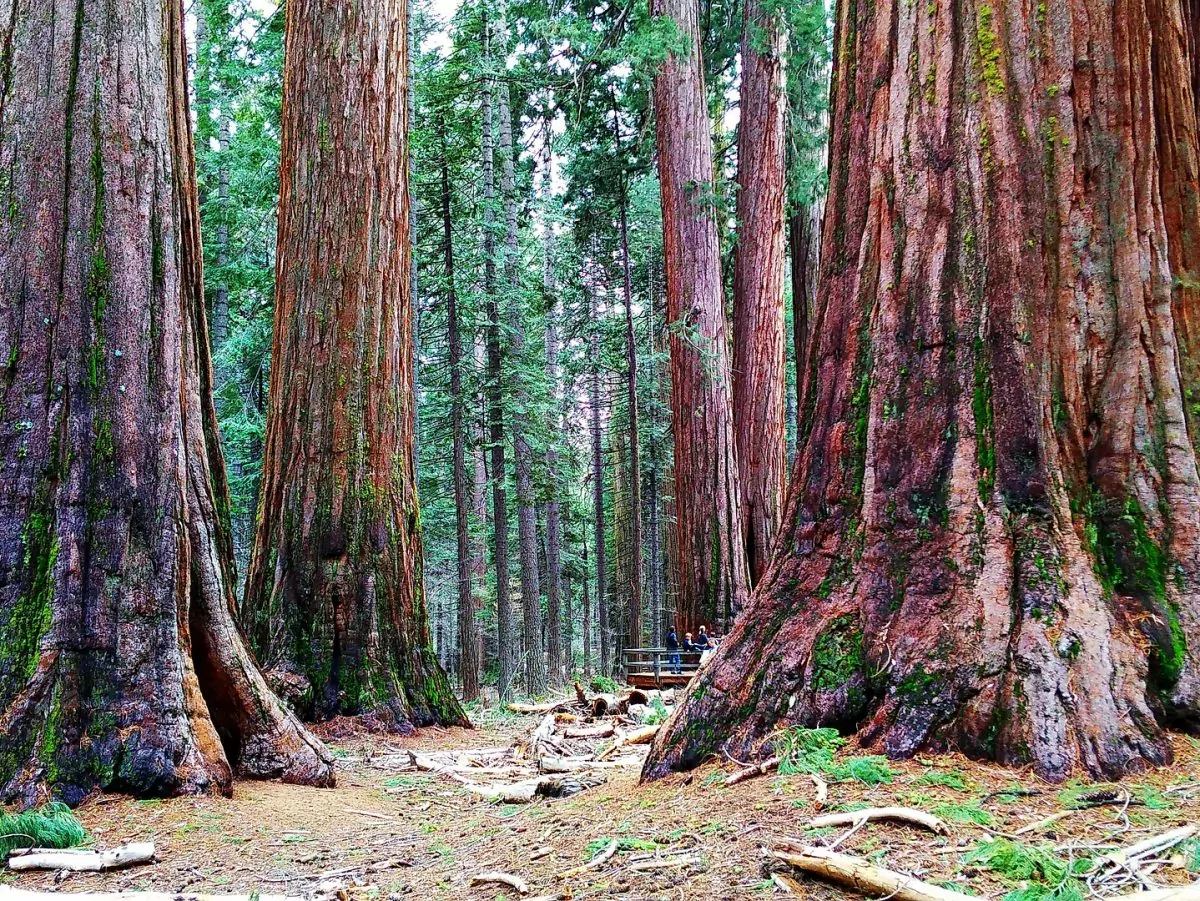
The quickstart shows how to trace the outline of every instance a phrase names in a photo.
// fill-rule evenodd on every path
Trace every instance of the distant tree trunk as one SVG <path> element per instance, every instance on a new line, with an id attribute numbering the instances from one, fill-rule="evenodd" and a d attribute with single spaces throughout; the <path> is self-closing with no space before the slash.
<path id="1" fill-rule="evenodd" d="M 583 607 L 582 618 L 582 637 L 583 671 L 585 680 L 590 680 L 592 675 L 591 604 L 589 593 L 590 580 L 586 576 L 588 561 L 587 541 L 585 536 L 583 540 L 583 563 L 585 576 L 582 580 L 582 603 Z"/>
<path id="2" fill-rule="evenodd" d="M 459 674 L 464 702 L 478 699 L 480 688 L 480 672 L 479 649 L 476 641 L 475 598 L 472 582 L 473 552 L 470 539 L 470 501 L 467 484 L 465 395 L 463 385 L 463 350 L 458 318 L 458 299 L 455 278 L 450 177 L 445 144 L 445 120 L 440 123 L 442 144 L 441 165 L 441 197 L 443 236 L 444 274 L 446 285 L 446 310 L 449 352 L 453 470 L 453 491 L 455 507 L 456 542 L 457 606 L 459 630 Z"/>
<path id="3" fill-rule="evenodd" d="M 262 657 L 293 691 L 296 706 L 314 719 L 365 713 L 397 731 L 434 723 L 467 722 L 433 651 L 422 585 L 422 560 L 413 453 L 414 420 L 408 213 L 406 105 L 389 100 L 407 91 L 405 0 L 294 0 L 287 5 L 280 205 L 274 336 L 263 490 L 243 612 Z"/>
<path id="4" fill-rule="evenodd" d="M 691 632 L 705 622 L 727 623 L 742 604 L 747 583 L 730 384 L 730 368 L 714 201 L 713 158 L 697 18 L 697 0 L 652 0 L 651 13 L 671 19 L 690 50 L 682 55 L 669 54 L 654 78 L 654 101 L 663 220 L 668 318 L 671 330 L 672 395 L 674 442 L 675 494 L 679 589 L 678 610 L 681 626 Z"/>
<path id="5" fill-rule="evenodd" d="M 509 594 L 509 555 L 503 400 L 503 356 L 501 338 L 500 307 L 496 281 L 493 79 L 489 76 L 484 78 L 482 89 L 482 163 L 484 187 L 483 243 L 484 251 L 484 285 L 488 322 L 486 338 L 487 360 L 487 413 L 492 483 L 494 560 L 496 581 L 499 681 L 498 689 L 501 700 L 509 699 L 513 688 L 514 668 L 511 601 Z M 490 26 L 485 18 L 482 28 L 485 66 L 491 67 L 490 42 Z"/>
<path id="6" fill-rule="evenodd" d="M 741 116 L 738 133 L 737 243 L 735 249 L 734 278 L 733 403 L 739 468 L 746 564 L 751 587 L 760 580 L 769 561 L 770 547 L 780 519 L 785 476 L 787 430 L 785 418 L 786 365 L 784 291 L 785 257 L 784 224 L 786 199 L 784 146 L 786 98 L 782 56 L 785 41 L 779 15 L 760 0 L 746 0 L 742 51 Z"/>
<path id="7" fill-rule="evenodd" d="M 656 743 L 645 769 L 651 775 L 704 759 L 719 748 L 743 757 L 780 722 L 840 725 L 895 757 L 944 746 L 1022 766 L 1056 781 L 1078 771 L 1114 778 L 1171 758 L 1165 723 L 1200 729 L 1200 478 L 1184 405 L 1200 387 L 1181 363 L 1181 320 L 1194 312 L 1194 296 L 1177 287 L 1185 224 L 1170 215 L 1169 181 L 1187 182 L 1197 150 L 1194 101 L 1186 74 L 1193 68 L 1180 5 L 1052 1 L 1036 9 L 1015 0 L 918 3 L 841 4 L 835 46 L 831 185 L 824 230 L 817 322 L 801 421 L 810 429 L 791 487 L 776 558 L 748 608 Z"/>
<path id="8" fill-rule="evenodd" d="M 650 573 L 651 635 L 650 645 L 658 648 L 665 639 L 663 573 L 663 550 L 661 536 L 661 469 L 658 413 L 660 405 L 658 399 L 661 393 L 658 375 L 654 281 L 651 273 L 646 312 L 650 345 L 648 380 L 653 401 L 649 404 L 649 468 L 647 476 L 647 495 L 646 504 L 648 515 Z"/>
<path id="9" fill-rule="evenodd" d="M 510 356 L 517 366 L 505 376 L 510 383 L 515 383 L 515 408 L 511 418 L 513 440 L 521 579 L 526 692 L 532 696 L 544 695 L 548 686 L 542 640 L 536 494 L 533 482 L 533 452 L 528 440 L 530 399 L 527 380 L 521 371 L 526 362 L 525 305 L 520 299 L 518 224 L 512 121 L 507 81 L 498 85 L 500 148 L 502 159 L 501 179 L 506 221 L 505 240 L 505 279 L 508 292 L 508 324 Z"/>
<path id="10" fill-rule="evenodd" d="M 148 796 L 230 790 L 234 775 L 330 785 L 334 774 L 324 750 L 270 692 L 232 617 L 234 576 L 225 469 L 218 442 L 206 317 L 182 8 L 177 0 L 143 3 L 85 1 L 68 18 L 61 4 L 13 3 L 5 20 L 0 171 L 5 172 L 4 215 L 0 217 L 0 410 L 0 729 L 0 797 L 34 803 L 50 792 L 73 805 L 97 788 Z"/>
<path id="11" fill-rule="evenodd" d="M 637 351 L 633 312 L 632 264 L 630 255 L 628 229 L 628 187 L 623 183 L 620 190 L 620 206 L 619 217 L 623 278 L 623 296 L 625 312 L 626 385 L 629 413 L 629 456 L 628 483 L 630 498 L 630 558 L 628 562 L 629 616 L 629 643 L 634 647 L 642 647 L 643 615 L 642 611 L 644 570 L 643 553 L 643 523 L 637 382 L 638 376 Z"/>
<path id="12" fill-rule="evenodd" d="M 227 109 L 223 108 L 220 113 L 218 148 L 219 155 L 218 174 L 219 221 L 217 233 L 217 263 L 219 275 L 214 292 L 213 314 L 214 328 L 213 348 L 220 349 L 228 338 L 229 330 L 229 292 L 226 268 L 229 264 L 229 167 L 228 158 L 231 124 Z"/>
<path id="13" fill-rule="evenodd" d="M 551 687 L 563 685 L 564 675 L 561 608 L 562 588 L 562 570 L 561 557 L 562 529 L 559 494 L 558 437 L 563 427 L 559 382 L 559 355 L 557 297 L 554 268 L 554 231 L 549 216 L 552 199 L 551 169 L 552 161 L 550 120 L 547 118 L 543 178 L 543 194 L 547 217 L 543 225 L 543 299 L 545 318 L 545 339 L 547 374 L 549 385 L 549 403 L 552 419 L 552 434 L 546 449 L 547 488 L 548 496 L 545 505 L 546 527 L 548 668 Z"/>
<path id="14" fill-rule="evenodd" d="M 486 660 L 480 616 L 483 607 L 487 573 L 486 564 L 486 537 L 488 524 L 487 474 L 485 444 L 486 432 L 483 407 L 479 397 L 473 397 L 471 421 L 473 434 L 471 448 L 472 472 L 470 504 L 475 531 L 470 534 L 471 552 L 471 569 L 474 605 L 474 629 L 472 634 L 482 684 L 482 673 L 486 668 Z M 473 343 L 474 373 L 483 373 L 486 369 L 486 354 L 483 341 L 476 337 Z"/>
<path id="15" fill-rule="evenodd" d="M 589 275 L 585 272 L 584 278 L 588 307 L 589 337 L 589 393 L 594 521 L 596 596 L 600 650 L 599 671 L 603 676 L 609 673 L 609 629 L 606 588 L 606 539 L 605 532 L 603 439 L 601 408 L 599 315 L 594 287 L 589 282 Z"/>
<path id="16" fill-rule="evenodd" d="M 819 237 L 819 219 L 811 208 L 801 207 L 788 220 L 788 236 L 793 319 L 793 348 L 795 356 L 797 412 L 802 406 L 802 393 L 806 372 L 806 360 L 809 342 L 810 314 L 817 272 L 816 261 Z M 802 443 L 798 429 L 796 441 L 798 448 Z"/>

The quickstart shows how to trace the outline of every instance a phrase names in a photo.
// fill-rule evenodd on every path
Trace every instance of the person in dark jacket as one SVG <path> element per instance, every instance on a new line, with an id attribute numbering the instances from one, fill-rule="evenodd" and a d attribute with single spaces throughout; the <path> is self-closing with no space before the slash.
<path id="1" fill-rule="evenodd" d="M 669 630 L 666 637 L 666 647 L 668 651 L 668 662 L 673 668 L 673 672 L 678 675 L 681 671 L 681 659 L 679 653 L 679 641 L 677 633 L 673 625 Z"/>
<path id="2" fill-rule="evenodd" d="M 696 650 L 703 652 L 710 649 L 712 645 L 705 626 L 701 625 L 699 629 L 698 635 L 694 643 Z"/>

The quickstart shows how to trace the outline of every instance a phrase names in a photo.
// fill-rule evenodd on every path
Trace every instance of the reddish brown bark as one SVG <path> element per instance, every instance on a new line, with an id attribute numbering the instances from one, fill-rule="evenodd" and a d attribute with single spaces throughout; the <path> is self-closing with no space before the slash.
<path id="1" fill-rule="evenodd" d="M 1200 727 L 1200 478 L 1184 412 L 1185 398 L 1199 387 L 1180 363 L 1180 303 L 1190 315 L 1190 294 L 1174 291 L 1170 244 L 1180 239 L 1169 220 L 1162 167 L 1186 178 L 1163 142 L 1183 140 L 1195 154 L 1195 131 L 1161 126 L 1162 95 L 1187 83 L 1162 84 L 1161 73 L 1190 71 L 1181 43 L 1162 40 L 1182 27 L 1178 4 L 1052 0 L 1036 10 L 1014 1 L 920 4 L 844 0 L 836 24 L 831 186 L 822 244 L 822 277 L 802 421 L 806 431 L 774 560 L 750 606 L 652 750 L 647 775 L 694 762 L 721 747 L 740 757 L 780 723 L 837 724 L 897 757 L 931 745 L 1031 766 L 1053 780 L 1079 770 L 1112 777 L 1169 759 L 1164 723 Z"/>
<path id="2" fill-rule="evenodd" d="M 703 71 L 696 0 L 653 0 L 651 14 L 670 19 L 689 48 L 683 55 L 669 54 L 654 78 L 654 103 L 662 209 L 668 322 L 671 334 L 670 345 L 674 448 L 674 493 L 678 563 L 677 620 L 682 629 L 695 632 L 700 624 L 727 623 L 742 603 L 747 583 L 730 384 L 730 369 L 715 208 L 713 156 Z"/>
<path id="3" fill-rule="evenodd" d="M 733 408 L 740 479 L 742 525 L 747 569 L 751 585 L 761 579 L 768 562 L 771 543 L 778 526 L 784 491 L 786 447 L 785 394 L 786 386 L 784 292 L 785 264 L 784 220 L 786 195 L 784 130 L 786 103 L 782 57 L 784 34 L 776 15 L 755 0 L 746 0 L 738 145 L 737 241 L 734 268 Z"/>
<path id="4" fill-rule="evenodd" d="M 233 568 L 226 479 L 217 437 L 202 281 L 202 263 L 181 9 L 177 2 L 83 2 L 72 5 L 11 2 L 0 26 L 0 153 L 5 211 L 0 220 L 0 344 L 4 362 L 0 387 L 0 794 L 33 802 L 46 787 L 72 804 L 96 787 L 147 795 L 230 790 L 234 774 L 331 785 L 333 771 L 324 750 L 273 697 L 233 622 Z"/>
<path id="5" fill-rule="evenodd" d="M 436 723 L 463 723 L 466 719 L 432 650 L 422 586 L 422 559 L 413 456 L 414 416 L 407 174 L 406 19 L 404 0 L 296 0 L 287 6 L 281 180 L 274 333 L 266 454 L 256 540 L 247 580 L 244 614 L 261 654 L 293 692 L 297 707 L 313 718 L 366 714 L 395 730 Z"/>

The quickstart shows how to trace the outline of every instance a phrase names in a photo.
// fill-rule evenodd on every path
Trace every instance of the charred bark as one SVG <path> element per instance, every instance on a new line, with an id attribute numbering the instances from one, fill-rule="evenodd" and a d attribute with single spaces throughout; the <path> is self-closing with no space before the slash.
<path id="1" fill-rule="evenodd" d="M 835 47 L 831 185 L 823 236 L 821 285 L 801 421 L 806 435 L 787 502 L 777 555 L 749 607 L 652 750 L 646 775 L 693 763 L 720 747 L 740 757 L 781 723 L 838 725 L 896 757 L 937 746 L 1032 767 L 1051 780 L 1079 771 L 1114 777 L 1170 759 L 1165 723 L 1200 728 L 1200 477 L 1184 404 L 1199 388 L 1180 355 L 1195 296 L 1177 287 L 1183 240 L 1169 213 L 1168 177 L 1186 185 L 1197 138 L 1185 115 L 1187 79 L 1166 74 L 1192 72 L 1180 5 L 1054 0 L 1036 9 L 1014 2 L 858 3 L 841 3 Z"/>
<path id="2" fill-rule="evenodd" d="M 679 56 L 671 52 L 654 77 L 654 102 L 662 209 L 671 367 L 675 475 L 674 494 L 679 591 L 677 609 L 681 627 L 693 632 L 701 623 L 728 623 L 743 602 L 747 581 L 730 383 L 730 369 L 715 208 L 713 155 L 701 53 L 697 0 L 652 0 L 651 13 L 672 20 L 689 49 Z"/>
<path id="3" fill-rule="evenodd" d="M 785 255 L 784 228 L 785 205 L 784 130 L 786 103 L 783 63 L 784 34 L 778 15 L 755 0 L 747 0 L 742 50 L 741 115 L 738 133 L 737 239 L 734 266 L 733 404 L 740 481 L 742 526 L 747 570 L 751 587 L 761 579 L 768 563 L 771 544 L 779 523 L 784 489 L 786 446 L 785 398 L 786 378 L 784 295 Z"/>
<path id="4" fill-rule="evenodd" d="M 281 181 L 274 336 L 263 490 L 243 612 L 261 656 L 291 690 L 298 710 L 315 719 L 364 714 L 397 731 L 435 723 L 465 723 L 465 717 L 432 650 L 422 582 L 422 558 L 413 455 L 414 415 L 407 159 L 406 13 L 404 0 L 367 0 L 340 4 L 317 0 L 296 0 L 287 6 Z"/>
<path id="5" fill-rule="evenodd" d="M 74 804 L 96 787 L 146 796 L 229 790 L 235 775 L 332 785 L 332 766 L 324 751 L 270 692 L 233 619 L 234 577 L 226 476 L 218 441 L 202 280 L 202 260 L 181 4 L 177 2 L 21 3 L 9 6 L 0 90 L 0 167 L 4 174 L 4 215 L 0 217 L 0 411 L 0 735 L 0 795 L 33 803 L 48 790 Z"/>

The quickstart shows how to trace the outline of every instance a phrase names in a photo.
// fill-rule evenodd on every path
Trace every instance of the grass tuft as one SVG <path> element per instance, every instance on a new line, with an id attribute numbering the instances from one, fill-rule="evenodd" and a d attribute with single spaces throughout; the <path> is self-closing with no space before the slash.
<path id="1" fill-rule="evenodd" d="M 774 750 L 781 760 L 778 770 L 781 775 L 822 774 L 838 781 L 855 780 L 867 785 L 889 784 L 895 775 L 884 756 L 872 755 L 852 757 L 844 762 L 838 762 L 835 755 L 846 745 L 846 740 L 833 728 L 812 729 L 796 726 L 776 732 L 773 741 Z"/>
<path id="2" fill-rule="evenodd" d="M 833 728 L 811 729 L 795 726 L 776 732 L 773 742 L 776 752 L 781 761 L 778 770 L 781 775 L 828 773 L 835 765 L 834 761 L 837 751 L 846 744 L 846 740 Z"/>
<path id="3" fill-rule="evenodd" d="M 933 813 L 937 816 L 950 822 L 986 826 L 992 825 L 994 821 L 993 815 L 976 804 L 956 804 L 942 804 L 934 808 Z"/>
<path id="4" fill-rule="evenodd" d="M 967 792 L 974 790 L 974 784 L 968 780 L 964 773 L 959 769 L 955 768 L 947 771 L 931 770 L 923 774 L 916 780 L 916 784 L 949 788 L 956 791 Z"/>
<path id="5" fill-rule="evenodd" d="M 87 832 L 67 806 L 59 802 L 52 802 L 44 806 L 18 814 L 11 815 L 0 812 L 0 857 L 6 857 L 13 849 L 36 848 L 64 849 L 76 846 L 87 840 Z"/>
<path id="6" fill-rule="evenodd" d="M 1003 901 L 1083 901 L 1083 887 L 1077 877 L 1085 875 L 1095 866 L 1090 859 L 1082 858 L 1066 863 L 1050 850 L 1026 845 L 1004 838 L 996 838 L 979 844 L 966 855 L 966 861 L 991 870 L 1007 881 L 1024 883 L 1004 897 Z"/>

